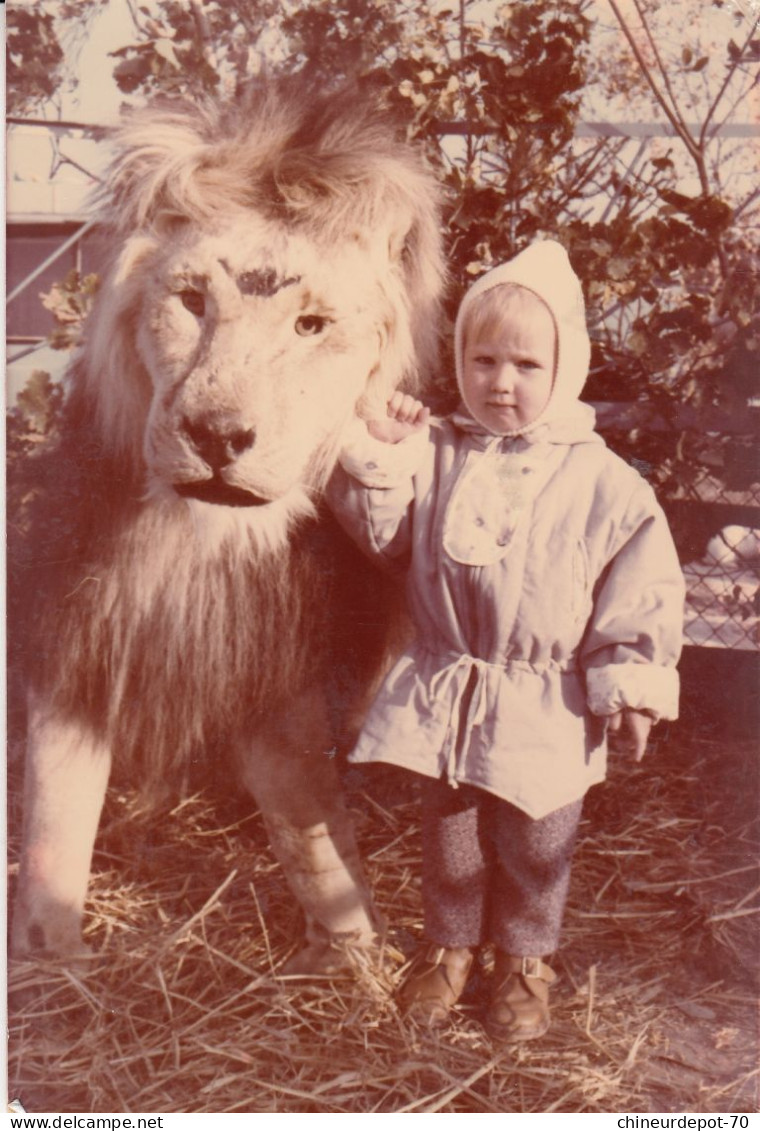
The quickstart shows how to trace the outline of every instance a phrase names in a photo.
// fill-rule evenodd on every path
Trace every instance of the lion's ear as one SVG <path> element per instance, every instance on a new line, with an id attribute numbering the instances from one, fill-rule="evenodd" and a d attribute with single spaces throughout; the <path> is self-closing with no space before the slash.
<path id="1" fill-rule="evenodd" d="M 155 234 L 162 237 L 175 235 L 182 228 L 188 226 L 189 222 L 188 217 L 178 212 L 171 210 L 161 210 L 154 217 L 151 226 Z"/>
<path id="2" fill-rule="evenodd" d="M 439 224 L 439 212 L 434 198 L 429 195 L 426 199 L 415 199 L 410 208 L 396 211 L 397 222 L 388 229 L 388 249 L 392 264 L 403 281 L 406 305 L 408 311 L 415 358 L 415 372 L 406 374 L 411 391 L 428 381 L 438 364 L 440 299 L 441 292 L 446 284 L 447 273 L 442 254 Z"/>
<path id="3" fill-rule="evenodd" d="M 395 265 L 402 261 L 408 253 L 410 237 L 413 229 L 414 219 L 411 214 L 398 210 L 393 217 L 393 222 L 389 225 L 386 237 L 389 260 Z"/>
<path id="4" fill-rule="evenodd" d="M 139 266 L 156 253 L 158 246 L 155 238 L 142 233 L 138 233 L 124 243 L 111 263 L 107 284 L 109 288 L 116 289 L 120 296 L 134 286 L 133 280 Z M 130 304 L 135 299 L 130 290 Z"/>

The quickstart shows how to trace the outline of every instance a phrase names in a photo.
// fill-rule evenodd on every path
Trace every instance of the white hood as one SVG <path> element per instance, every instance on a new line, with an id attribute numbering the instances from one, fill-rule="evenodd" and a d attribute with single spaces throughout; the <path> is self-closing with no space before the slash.
<path id="1" fill-rule="evenodd" d="M 548 307 L 554 320 L 557 337 L 557 362 L 553 388 L 548 403 L 538 418 L 525 427 L 503 435 L 518 435 L 533 431 L 541 425 L 563 426 L 579 420 L 579 408 L 587 410 L 583 415 L 586 426 L 593 413 L 589 406 L 578 406 L 577 402 L 588 375 L 591 348 L 585 322 L 585 306 L 580 281 L 572 269 L 566 250 L 555 240 L 542 240 L 534 243 L 511 260 L 480 277 L 467 292 L 458 311 L 455 328 L 455 355 L 457 382 L 462 395 L 462 325 L 469 306 L 477 296 L 497 286 L 508 283 L 517 284 L 535 293 Z"/>

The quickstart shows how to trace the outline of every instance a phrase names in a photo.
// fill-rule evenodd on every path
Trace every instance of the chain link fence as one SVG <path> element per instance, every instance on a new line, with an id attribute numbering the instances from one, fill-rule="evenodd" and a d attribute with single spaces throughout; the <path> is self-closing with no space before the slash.
<path id="1" fill-rule="evenodd" d="M 697 646 L 755 651 L 760 650 L 760 483 L 740 491 L 730 489 L 716 476 L 705 472 L 690 489 L 686 501 L 691 507 L 702 511 L 701 522 L 703 532 L 707 521 L 709 534 L 702 556 L 685 564 L 683 570 L 687 587 L 684 634 L 684 643 Z"/>
<path id="2" fill-rule="evenodd" d="M 731 415 L 715 410 L 675 406 L 676 420 L 667 419 L 652 406 L 642 402 L 592 402 L 597 414 L 597 426 L 607 442 L 648 479 L 653 466 L 633 453 L 641 451 L 641 435 L 660 436 L 662 449 L 679 450 L 682 461 L 692 453 L 691 470 L 673 490 L 663 492 L 660 499 L 670 522 L 686 582 L 684 644 L 702 649 L 719 649 L 758 654 L 760 648 L 760 449 L 757 442 L 760 405 L 748 402 L 745 412 Z"/>

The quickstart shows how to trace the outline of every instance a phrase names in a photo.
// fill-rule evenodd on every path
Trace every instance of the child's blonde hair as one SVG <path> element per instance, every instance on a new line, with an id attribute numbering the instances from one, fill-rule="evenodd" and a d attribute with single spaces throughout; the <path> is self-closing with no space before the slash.
<path id="1" fill-rule="evenodd" d="M 462 350 L 466 350 L 468 342 L 476 338 L 485 339 L 500 337 L 506 325 L 516 323 L 529 324 L 534 317 L 537 309 L 541 308 L 550 314 L 555 334 L 555 370 L 558 337 L 554 317 L 548 305 L 534 291 L 515 283 L 503 283 L 492 287 L 473 298 L 464 314 L 462 325 Z"/>

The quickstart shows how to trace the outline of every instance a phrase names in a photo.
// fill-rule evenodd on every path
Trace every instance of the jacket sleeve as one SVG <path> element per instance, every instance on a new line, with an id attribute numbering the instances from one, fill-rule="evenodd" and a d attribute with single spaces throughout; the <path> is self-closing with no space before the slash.
<path id="1" fill-rule="evenodd" d="M 328 485 L 326 496 L 334 515 L 353 540 L 368 554 L 382 557 L 398 565 L 405 565 L 411 546 L 411 518 L 414 495 L 414 474 L 423 461 L 430 445 L 429 429 L 425 428 L 394 445 L 380 441 L 370 435 L 364 422 L 356 419 L 347 431 L 338 464 Z"/>
<path id="2" fill-rule="evenodd" d="M 593 611 L 582 645 L 581 661 L 586 673 L 587 700 L 590 712 L 605 717 L 625 708 L 649 712 L 656 720 L 678 718 L 679 677 L 676 668 L 682 647 L 685 583 L 667 521 L 648 484 L 642 482 L 633 493 L 619 531 L 617 550 L 603 571 L 595 589 Z"/>

